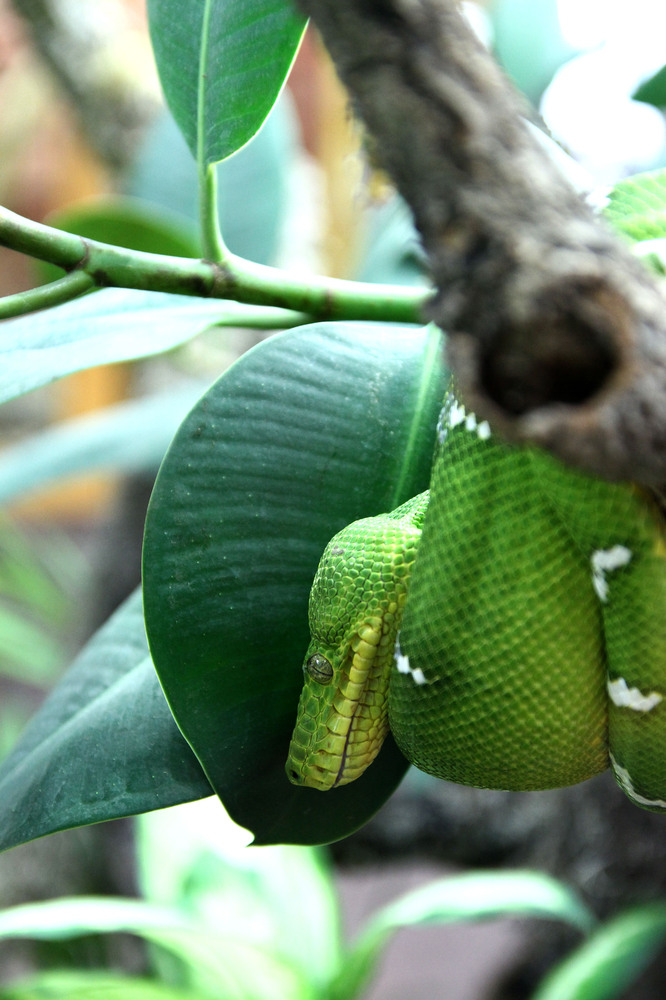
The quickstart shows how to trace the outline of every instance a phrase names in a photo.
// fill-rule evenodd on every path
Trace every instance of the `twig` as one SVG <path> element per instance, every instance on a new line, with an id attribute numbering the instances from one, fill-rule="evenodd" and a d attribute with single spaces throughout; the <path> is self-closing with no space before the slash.
<path id="1" fill-rule="evenodd" d="M 322 277 L 304 277 L 246 260 L 230 253 L 220 262 L 216 262 L 141 252 L 96 241 L 28 220 L 4 208 L 0 208 L 0 244 L 56 265 L 73 274 L 80 272 L 89 280 L 78 279 L 81 292 L 93 287 L 120 287 L 231 300 L 256 305 L 277 307 L 304 315 L 303 320 L 362 320 L 422 324 L 428 291 L 399 286 L 365 283 Z M 16 315 L 5 308 L 3 315 Z M 22 303 L 13 298 L 13 304 L 20 307 Z"/>
<path id="2" fill-rule="evenodd" d="M 25 291 L 0 298 L 0 319 L 19 316 L 58 305 L 78 297 L 95 286 L 93 279 L 83 271 L 74 271 L 47 284 Z"/>
<path id="3" fill-rule="evenodd" d="M 374 152 L 411 208 L 425 248 L 438 292 L 431 316 L 449 335 L 449 357 L 466 401 L 507 437 L 539 443 L 569 462 L 613 479 L 633 479 L 655 485 L 666 483 L 666 297 L 654 279 L 569 187 L 527 126 L 523 104 L 459 13 L 456 0 L 299 0 L 320 31 L 372 139 Z"/>

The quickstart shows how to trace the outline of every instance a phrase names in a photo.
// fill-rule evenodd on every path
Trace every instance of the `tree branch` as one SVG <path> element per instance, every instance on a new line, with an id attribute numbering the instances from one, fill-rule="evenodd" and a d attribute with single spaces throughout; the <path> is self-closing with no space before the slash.
<path id="1" fill-rule="evenodd" d="M 526 108 L 460 15 L 455 0 L 299 0 L 318 28 L 374 144 L 376 155 L 411 208 L 429 260 L 437 294 L 431 308 L 432 318 L 449 333 L 448 353 L 465 401 L 509 439 L 537 442 L 568 462 L 612 479 L 632 479 L 653 485 L 666 484 L 666 301 L 662 288 L 569 187 L 526 123 Z"/>

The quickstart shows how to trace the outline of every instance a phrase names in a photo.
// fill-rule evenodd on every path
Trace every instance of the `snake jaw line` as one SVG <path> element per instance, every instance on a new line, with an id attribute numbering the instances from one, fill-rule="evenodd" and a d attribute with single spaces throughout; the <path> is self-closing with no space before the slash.
<path id="1" fill-rule="evenodd" d="M 334 682 L 328 692 L 315 674 L 306 670 L 306 682 L 299 706 L 299 718 L 290 747 L 286 773 L 292 783 L 325 790 L 345 785 L 360 776 L 376 755 L 388 731 L 387 712 L 387 691 L 376 669 L 384 647 L 381 618 L 360 627 L 347 644 L 347 653 L 328 654 L 315 653 L 306 658 L 306 665 L 315 657 L 333 662 Z"/>
<path id="2" fill-rule="evenodd" d="M 355 522 L 336 535 L 325 549 L 312 585 L 309 616 L 312 640 L 306 655 L 306 675 L 287 761 L 287 774 L 292 783 L 325 790 L 345 785 L 361 775 L 377 755 L 389 730 L 388 712 L 389 682 L 394 660 L 395 641 L 405 604 L 408 582 L 416 552 L 428 495 L 423 493 L 392 512 Z M 322 685 L 321 660 L 331 664 L 333 673 L 330 683 Z M 307 669 L 313 660 L 315 669 Z"/>

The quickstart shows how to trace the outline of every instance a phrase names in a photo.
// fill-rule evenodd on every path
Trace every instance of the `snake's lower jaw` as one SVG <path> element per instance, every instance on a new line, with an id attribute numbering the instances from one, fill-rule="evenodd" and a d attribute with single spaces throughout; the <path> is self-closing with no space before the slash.
<path id="1" fill-rule="evenodd" d="M 299 767 L 290 753 L 285 769 L 288 780 L 295 786 L 311 788 L 323 791 L 329 790 L 344 782 L 337 782 L 338 775 L 334 771 L 309 763 L 305 766 Z"/>
<path id="2" fill-rule="evenodd" d="M 374 760 L 378 753 L 388 731 L 388 721 L 385 717 L 379 725 L 375 725 L 360 746 L 351 741 L 348 733 L 339 747 L 333 746 L 335 738 L 327 737 L 319 749 L 304 746 L 295 739 L 292 740 L 285 770 L 288 780 L 296 786 L 326 791 L 346 785 L 360 777 Z"/>

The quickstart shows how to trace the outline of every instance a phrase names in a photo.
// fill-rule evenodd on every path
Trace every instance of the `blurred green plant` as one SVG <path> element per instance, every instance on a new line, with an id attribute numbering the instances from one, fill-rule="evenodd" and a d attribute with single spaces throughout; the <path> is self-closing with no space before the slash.
<path id="1" fill-rule="evenodd" d="M 401 929 L 511 917 L 562 921 L 581 933 L 582 943 L 560 966 L 554 969 L 534 995 L 534 1000 L 613 1000 L 640 972 L 666 937 L 666 905 L 641 906 L 600 927 L 576 894 L 546 875 L 525 871 L 457 875 L 438 879 L 398 898 L 375 912 L 351 944 L 342 942 L 336 888 L 325 852 L 315 848 L 280 846 L 246 849 L 247 833 L 225 819 L 217 802 L 208 801 L 141 816 L 138 827 L 138 861 L 143 900 L 83 897 L 14 907 L 0 912 L 0 939 L 22 938 L 61 941 L 89 934 L 132 933 L 147 943 L 149 971 L 140 978 L 101 969 L 85 971 L 48 971 L 0 989 L 0 1000 L 63 1000 L 73 997 L 137 1000 L 355 1000 L 365 993 L 393 936 Z"/>
<path id="2" fill-rule="evenodd" d="M 77 549 L 67 538 L 52 531 L 32 538 L 6 515 L 0 518 L 0 682 L 3 694 L 0 710 L 0 760 L 8 753 L 34 710 L 34 706 L 55 683 L 65 666 L 70 650 L 70 633 L 75 620 L 75 600 L 82 594 L 87 574 L 85 563 Z"/>
<path id="3" fill-rule="evenodd" d="M 342 943 L 336 890 L 326 855 L 319 849 L 288 846 L 246 849 L 246 833 L 225 820 L 218 803 L 208 801 L 141 817 L 138 829 L 138 857 L 143 899 L 73 898 L 16 907 L 0 912 L 0 939 L 23 937 L 59 941 L 87 934 L 130 932 L 148 942 L 150 973 L 139 979 L 104 970 L 48 972 L 0 989 L 1 1000 L 105 996 L 106 1000 L 178 997 L 187 1000 L 345 1000 L 361 997 L 372 978 L 388 943 L 399 928 L 491 919 L 506 916 L 564 921 L 585 934 L 594 926 L 593 916 L 573 893 L 545 875 L 527 872 L 474 874 L 443 878 L 403 896 L 376 912 L 350 946 Z"/>

